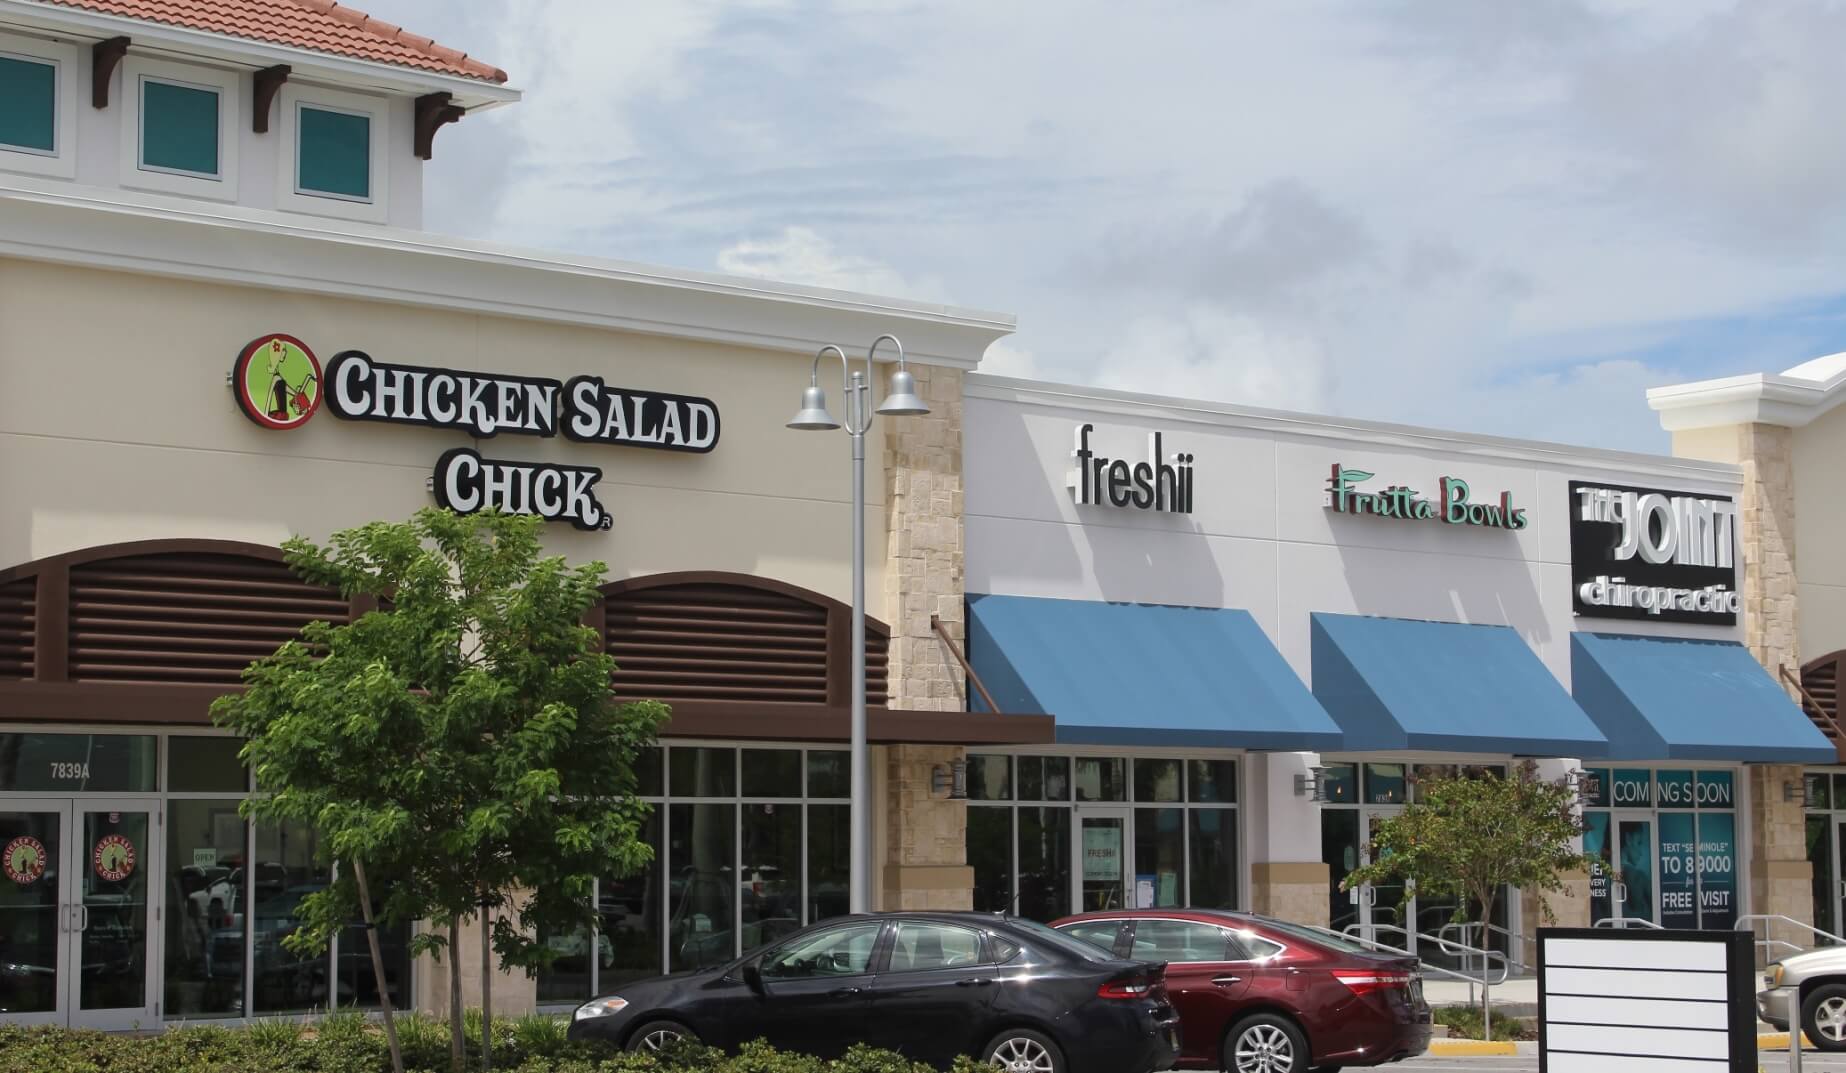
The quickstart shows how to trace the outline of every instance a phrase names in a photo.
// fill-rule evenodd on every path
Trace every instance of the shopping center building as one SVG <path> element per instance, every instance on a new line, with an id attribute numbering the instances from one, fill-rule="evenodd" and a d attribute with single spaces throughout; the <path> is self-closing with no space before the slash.
<path id="1" fill-rule="evenodd" d="M 1837 751 L 1837 756 L 1809 766 L 1800 780 L 1795 769 L 1778 769 L 1775 778 L 1801 784 L 1796 799 L 1806 815 L 1787 817 L 1773 832 L 1779 844 L 1801 848 L 1800 860 L 1781 854 L 1779 891 L 1762 911 L 1786 918 L 1764 923 L 1777 954 L 1846 936 L 1846 733 L 1842 733 L 1839 686 L 1842 661 L 1846 659 L 1846 552 L 1837 536 L 1844 521 L 1839 461 L 1846 453 L 1846 353 L 1806 361 L 1781 373 L 1755 373 L 1654 389 L 1648 397 L 1680 456 L 1738 465 L 1759 519 L 1750 531 L 1756 546 L 1745 553 L 1761 570 L 1761 584 L 1751 600 L 1750 644 L 1762 660 L 1788 686 Z"/>
<path id="2" fill-rule="evenodd" d="M 435 505 L 544 514 L 550 551 L 609 567 L 595 622 L 618 663 L 617 694 L 666 700 L 674 712 L 645 774 L 654 866 L 598 884 L 596 933 L 545 937 L 559 956 L 546 973 L 496 982 L 498 1010 L 570 1003 L 633 978 L 725 959 L 846 909 L 852 499 L 846 438 L 786 429 L 819 347 L 897 335 L 930 413 L 873 424 L 865 496 L 874 904 L 884 908 L 979 908 L 1049 919 L 1083 907 L 1181 904 L 1243 908 L 1368 934 L 1427 954 L 1452 907 L 1422 903 L 1400 918 L 1395 890 L 1339 891 L 1375 823 L 1414 798 L 1420 776 L 1526 763 L 1583 788 L 1591 849 L 1611 863 L 1554 905 L 1560 918 L 1722 928 L 1809 889 L 1798 766 L 1832 760 L 1835 749 L 1764 668 L 1763 608 L 1787 597 L 1775 501 L 1749 459 L 1655 458 L 1000 379 L 971 372 L 1014 320 L 1001 314 L 458 240 L 421 231 L 422 171 L 451 124 L 519 98 L 496 68 L 320 0 L 288 0 L 289 20 L 236 21 L 222 12 L 284 3 L 0 2 L 0 494 L 0 965 L 0 1019 L 110 1027 L 375 1006 L 379 997 L 355 928 L 315 959 L 282 948 L 302 898 L 329 882 L 314 831 L 247 825 L 236 812 L 251 783 L 207 711 L 247 665 L 311 620 L 346 621 L 362 609 L 290 575 L 276 545 Z M 448 974 L 406 955 L 402 928 L 387 936 L 393 1002 L 443 1009 Z M 1523 961 L 1537 905 L 1513 891 L 1491 942 Z M 465 999 L 479 994 L 478 968 L 463 959 Z"/>

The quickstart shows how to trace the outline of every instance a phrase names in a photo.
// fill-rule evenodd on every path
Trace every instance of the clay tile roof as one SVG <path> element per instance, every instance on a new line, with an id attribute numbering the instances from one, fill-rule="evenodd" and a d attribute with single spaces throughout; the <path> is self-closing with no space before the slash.
<path id="1" fill-rule="evenodd" d="M 408 67 L 496 83 L 508 81 L 504 71 L 332 0 L 51 0 L 65 6 L 321 52 L 349 58 Z"/>

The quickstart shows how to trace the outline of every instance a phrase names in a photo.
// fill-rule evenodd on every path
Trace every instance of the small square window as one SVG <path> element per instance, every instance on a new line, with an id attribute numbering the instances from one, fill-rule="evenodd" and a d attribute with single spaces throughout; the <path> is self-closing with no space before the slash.
<path id="1" fill-rule="evenodd" d="M 8 149 L 53 155 L 58 149 L 56 137 L 57 123 L 56 95 L 57 71 L 55 64 L 16 56 L 0 55 L 0 145 Z"/>
<path id="2" fill-rule="evenodd" d="M 296 168 L 296 187 L 300 193 L 364 201 L 371 200 L 371 117 L 362 113 L 333 110 L 304 104 L 298 105 Z"/>
<path id="3" fill-rule="evenodd" d="M 140 163 L 143 169 L 214 178 L 220 175 L 219 119 L 220 93 L 217 89 L 159 81 L 144 77 L 142 81 Z"/>

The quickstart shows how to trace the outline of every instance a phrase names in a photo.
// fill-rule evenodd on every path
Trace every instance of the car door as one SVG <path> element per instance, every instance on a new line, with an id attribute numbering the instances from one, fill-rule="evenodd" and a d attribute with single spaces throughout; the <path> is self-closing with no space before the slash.
<path id="1" fill-rule="evenodd" d="M 1166 989 L 1181 1021 L 1181 1058 L 1212 1063 L 1218 1061 L 1220 1040 L 1242 1004 L 1253 975 L 1251 964 L 1238 962 L 1243 952 L 1228 929 L 1207 923 L 1175 919 L 1140 918 L 1134 921 L 1130 954 L 1133 959 L 1166 962 Z"/>
<path id="2" fill-rule="evenodd" d="M 943 1066 L 980 1043 L 974 1038 L 985 1030 L 998 986 L 996 968 L 987 952 L 982 933 L 972 928 L 929 920 L 898 920 L 871 985 L 870 1042 L 915 1060 Z"/>
<path id="3" fill-rule="evenodd" d="M 857 1040 L 868 1009 L 872 959 L 885 924 L 880 920 L 856 919 L 800 934 L 765 954 L 757 965 L 762 978 L 762 993 L 753 995 L 735 1019 L 728 1018 L 734 1044 L 762 1037 L 776 1047 L 826 1057 L 836 1056 Z"/>

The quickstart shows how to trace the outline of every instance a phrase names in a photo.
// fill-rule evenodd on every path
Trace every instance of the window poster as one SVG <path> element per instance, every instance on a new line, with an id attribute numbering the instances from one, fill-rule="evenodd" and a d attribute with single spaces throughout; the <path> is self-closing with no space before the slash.
<path id="1" fill-rule="evenodd" d="M 1667 929 L 1695 929 L 1698 925 L 1698 855 L 1695 834 L 1695 816 L 1688 812 L 1666 812 L 1659 815 L 1660 924 Z"/>
<path id="2" fill-rule="evenodd" d="M 1583 839 L 1584 854 L 1593 860 L 1590 871 L 1590 896 L 1593 923 L 1608 919 L 1612 916 L 1609 837 L 1611 816 L 1606 812 L 1589 812 L 1584 816 L 1585 828 Z"/>
<path id="3" fill-rule="evenodd" d="M 1700 926 L 1706 929 L 1729 929 L 1735 926 L 1736 916 L 1735 819 L 1732 813 L 1708 812 L 1698 815 L 1698 836 L 1697 859 L 1699 884 Z"/>

